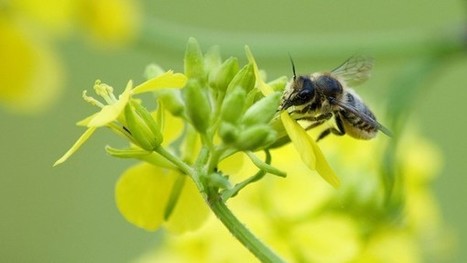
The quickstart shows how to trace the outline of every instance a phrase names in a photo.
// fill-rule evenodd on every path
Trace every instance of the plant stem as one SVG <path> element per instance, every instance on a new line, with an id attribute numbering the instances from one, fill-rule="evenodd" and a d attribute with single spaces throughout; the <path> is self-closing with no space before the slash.
<path id="1" fill-rule="evenodd" d="M 280 258 L 266 246 L 253 235 L 235 216 L 228 208 L 225 204 L 222 199 L 217 192 L 213 192 L 213 193 L 209 195 L 208 203 L 209 203 L 211 209 L 218 218 L 236 239 L 239 241 L 252 253 L 262 262 L 285 262 Z"/>

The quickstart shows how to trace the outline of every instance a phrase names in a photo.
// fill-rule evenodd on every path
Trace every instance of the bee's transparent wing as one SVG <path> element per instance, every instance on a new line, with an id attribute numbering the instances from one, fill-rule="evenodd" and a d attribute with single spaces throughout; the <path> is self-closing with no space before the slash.
<path id="1" fill-rule="evenodd" d="M 342 64 L 333 70 L 332 69 L 332 74 L 333 74 L 340 79 L 345 81 L 348 85 L 357 85 L 362 83 L 367 80 L 370 76 L 371 71 L 374 63 L 374 61 L 371 57 L 361 56 L 353 56 L 348 59 Z"/>
<path id="2" fill-rule="evenodd" d="M 356 109 L 352 106 L 341 101 L 338 101 L 334 99 L 333 98 L 332 102 L 341 107 L 341 108 L 350 112 L 362 119 L 364 121 L 376 127 L 380 131 L 387 135 L 387 136 L 391 137 L 393 136 L 391 131 L 387 128 L 369 116 Z"/>

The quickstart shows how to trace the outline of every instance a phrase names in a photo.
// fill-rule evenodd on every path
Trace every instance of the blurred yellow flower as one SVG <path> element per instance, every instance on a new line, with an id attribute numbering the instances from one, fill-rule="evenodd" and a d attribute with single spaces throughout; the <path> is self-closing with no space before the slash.
<path id="1" fill-rule="evenodd" d="M 140 12 L 138 2 L 134 0 L 80 0 L 80 7 L 77 11 L 77 19 L 88 33 L 92 40 L 97 40 L 97 43 L 105 46 L 126 44 L 134 38 L 139 30 L 140 16 Z"/>
<path id="2" fill-rule="evenodd" d="M 107 46 L 119 46 L 127 43 L 132 40 L 138 31 L 139 23 L 139 7 L 137 1 L 127 0 L 63 0 L 40 1 L 30 0 L 9 1 L 1 6 L 0 15 L 0 78 L 0 104 L 12 111 L 31 114 L 39 113 L 49 108 L 56 99 L 64 83 L 65 73 L 60 56 L 54 48 L 54 43 L 57 38 L 68 37 L 81 31 L 96 43 Z"/>
<path id="3" fill-rule="evenodd" d="M 41 38 L 36 37 L 34 33 L 18 25 L 7 19 L 0 17 L 0 102 L 3 106 L 12 111 L 17 112 L 34 114 L 42 112 L 55 100 L 63 83 L 63 74 L 60 61 L 47 41 Z"/>
<path id="4" fill-rule="evenodd" d="M 443 223 L 440 217 L 435 198 L 431 192 L 429 182 L 439 171 L 441 160 L 440 154 L 434 146 L 415 132 L 402 139 L 409 144 L 404 144 L 397 156 L 398 162 L 402 170 L 400 178 L 405 186 L 396 198 L 407 201 L 396 206 L 386 206 L 383 200 L 384 194 L 380 179 L 380 167 L 378 163 L 382 157 L 382 150 L 389 139 L 382 138 L 358 147 L 360 142 L 346 137 L 330 138 L 323 142 L 327 155 L 342 176 L 342 186 L 336 191 L 317 177 L 309 176 L 307 167 L 303 164 L 291 145 L 286 146 L 272 151 L 273 156 L 282 156 L 274 159 L 272 165 L 280 169 L 288 172 L 288 178 L 264 177 L 260 184 L 255 184 L 242 191 L 242 195 L 229 199 L 229 206 L 248 226 L 255 233 L 275 250 L 288 262 L 423 262 L 426 256 L 437 259 L 442 256 L 435 252 L 446 237 Z M 254 261 L 253 257 L 224 229 L 214 219 L 196 232 L 180 236 L 167 236 L 161 246 L 139 258 L 136 262 L 144 263 L 155 262 L 225 262 Z M 250 174 L 256 169 L 246 160 L 238 174 Z"/>

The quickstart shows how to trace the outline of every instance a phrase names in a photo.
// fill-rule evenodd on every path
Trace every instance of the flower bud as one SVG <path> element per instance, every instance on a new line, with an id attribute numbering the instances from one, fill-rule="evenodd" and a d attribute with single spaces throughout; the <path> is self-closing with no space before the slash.
<path id="1" fill-rule="evenodd" d="M 234 125 L 230 123 L 226 122 L 224 122 L 220 124 L 219 131 L 218 130 L 219 135 L 222 139 L 225 144 L 231 144 L 235 142 L 239 136 L 239 132 L 238 128 Z"/>
<path id="2" fill-rule="evenodd" d="M 225 121 L 233 124 L 237 123 L 242 115 L 245 101 L 246 97 L 246 92 L 242 88 L 238 87 L 238 88 L 227 94 L 223 102 L 221 110 L 221 118 Z"/>
<path id="3" fill-rule="evenodd" d="M 264 124 L 270 122 L 273 117 L 277 111 L 280 102 L 281 96 L 281 92 L 276 92 L 261 99 L 251 106 L 245 113 L 242 119 L 242 123 L 248 126 L 259 124 Z"/>
<path id="4" fill-rule="evenodd" d="M 157 92 L 157 96 L 162 102 L 164 106 L 172 115 L 176 116 L 180 116 L 183 114 L 185 107 L 183 100 L 181 96 L 180 90 L 172 89 L 162 89 Z"/>
<path id="5" fill-rule="evenodd" d="M 185 75 L 190 79 L 194 79 L 205 80 L 206 76 L 204 65 L 204 61 L 202 52 L 196 39 L 191 37 L 188 41 L 186 49 L 184 61 L 184 65 Z"/>
<path id="6" fill-rule="evenodd" d="M 267 83 L 273 90 L 273 91 L 277 91 L 282 92 L 284 91 L 285 87 L 289 80 L 286 76 L 281 76 L 283 77 L 280 77 Z"/>
<path id="7" fill-rule="evenodd" d="M 142 148 L 149 151 L 153 151 L 156 147 L 160 145 L 162 141 L 162 135 L 160 131 L 160 127 L 153 118 L 149 111 L 141 105 L 135 101 L 131 100 L 125 107 L 125 117 L 128 129 L 135 140 L 139 145 Z"/>
<path id="8" fill-rule="evenodd" d="M 215 89 L 225 91 L 227 88 L 229 84 L 239 70 L 238 59 L 234 57 L 231 57 L 225 61 L 215 70 L 211 71 L 210 75 L 209 76 L 209 85 Z"/>
<path id="9" fill-rule="evenodd" d="M 246 65 L 241 69 L 235 75 L 229 84 L 227 88 L 227 93 L 232 91 L 234 89 L 238 88 L 238 86 L 242 87 L 247 93 L 252 89 L 254 88 L 256 80 L 254 72 L 254 68 L 252 63 Z"/>
<path id="10" fill-rule="evenodd" d="M 256 150 L 260 148 L 260 147 L 264 147 L 274 142 L 276 138 L 276 132 L 269 127 L 268 125 L 264 124 L 260 124 L 246 128 L 239 136 L 235 144 L 236 147 L 240 150 Z"/>
<path id="11" fill-rule="evenodd" d="M 211 46 L 207 51 L 204 56 L 204 67 L 206 72 L 210 72 L 217 68 L 222 64 L 222 60 L 219 46 Z"/>
<path id="12" fill-rule="evenodd" d="M 186 107 L 186 111 L 187 115 L 190 119 L 192 124 L 198 132 L 203 133 L 207 130 L 210 124 L 210 119 L 211 109 L 209 99 L 202 88 L 200 84 L 197 80 L 189 80 L 187 84 L 184 89 L 184 98 Z"/>

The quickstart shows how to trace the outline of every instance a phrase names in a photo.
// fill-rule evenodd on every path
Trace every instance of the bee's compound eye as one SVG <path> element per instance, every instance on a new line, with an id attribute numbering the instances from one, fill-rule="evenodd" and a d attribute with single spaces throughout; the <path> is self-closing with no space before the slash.
<path id="1" fill-rule="evenodd" d="M 303 101 L 307 101 L 308 100 L 312 97 L 313 91 L 309 89 L 302 89 L 297 95 L 298 98 Z"/>
<path id="2" fill-rule="evenodd" d="M 301 77 L 302 83 L 302 87 L 298 94 L 297 95 L 300 99 L 305 101 L 311 99 L 314 93 L 315 88 L 314 85 L 310 79 L 305 77 Z"/>

